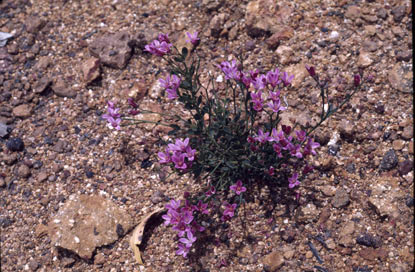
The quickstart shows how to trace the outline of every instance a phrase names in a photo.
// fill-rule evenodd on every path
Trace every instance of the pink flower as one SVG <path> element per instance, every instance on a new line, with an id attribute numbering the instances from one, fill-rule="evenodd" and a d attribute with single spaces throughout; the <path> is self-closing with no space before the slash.
<path id="1" fill-rule="evenodd" d="M 273 101 L 275 101 L 279 100 L 280 93 L 279 89 L 277 92 L 269 92 L 269 96 L 268 98 Z"/>
<path id="2" fill-rule="evenodd" d="M 277 68 L 273 71 L 269 71 L 266 75 L 267 83 L 271 85 L 274 88 L 279 84 L 281 83 L 281 80 L 279 80 L 279 73 L 280 73 L 278 68 Z"/>
<path id="3" fill-rule="evenodd" d="M 265 143 L 265 142 L 270 140 L 271 138 L 269 136 L 269 132 L 264 133 L 261 128 L 260 130 L 259 128 L 258 135 L 258 136 L 254 138 L 257 141 L 261 143 Z"/>
<path id="4" fill-rule="evenodd" d="M 305 65 L 306 70 L 307 70 L 311 77 L 314 77 L 316 75 L 315 70 L 315 69 L 312 65 L 311 67 L 307 65 Z"/>
<path id="5" fill-rule="evenodd" d="M 230 204 L 225 201 L 224 203 L 225 207 L 225 209 L 221 218 L 222 221 L 226 221 L 233 217 L 234 215 L 235 210 L 237 206 L 237 204 Z"/>
<path id="6" fill-rule="evenodd" d="M 177 255 L 181 255 L 186 258 L 188 253 L 189 253 L 189 248 L 184 245 L 179 243 L 178 245 L 179 249 L 176 252 Z"/>
<path id="7" fill-rule="evenodd" d="M 188 32 L 186 32 L 186 36 L 187 35 L 189 39 L 186 39 L 186 42 L 191 43 L 195 46 L 199 43 L 200 39 L 198 37 L 198 32 L 196 31 L 192 34 Z"/>
<path id="8" fill-rule="evenodd" d="M 306 132 L 302 130 L 298 131 L 296 131 L 297 140 L 300 142 L 303 142 L 306 138 Z"/>
<path id="9" fill-rule="evenodd" d="M 170 41 L 167 32 L 166 34 L 161 33 L 158 35 L 158 39 L 161 43 L 162 42 L 170 43 Z"/>
<path id="10" fill-rule="evenodd" d="M 177 98 L 178 98 L 177 90 L 173 89 L 166 89 L 168 99 L 173 100 Z"/>
<path id="11" fill-rule="evenodd" d="M 299 173 L 295 172 L 292 177 L 288 179 L 289 183 L 289 188 L 291 189 L 301 184 L 300 183 L 298 180 L 298 174 Z"/>
<path id="12" fill-rule="evenodd" d="M 281 103 L 279 99 L 272 101 L 267 104 L 268 106 L 273 112 L 278 113 L 279 111 L 283 111 L 287 109 L 286 107 L 281 106 Z"/>
<path id="13" fill-rule="evenodd" d="M 244 187 L 241 180 L 237 180 L 237 182 L 233 185 L 230 186 L 230 189 L 236 193 L 238 195 L 239 195 L 247 190 L 246 187 Z"/>
<path id="14" fill-rule="evenodd" d="M 179 239 L 179 242 L 183 243 L 187 248 L 190 248 L 195 241 L 196 241 L 196 238 L 191 231 L 188 230 L 187 232 L 186 230 L 187 238 L 183 238 Z"/>
<path id="15" fill-rule="evenodd" d="M 264 88 L 265 88 L 265 87 L 267 83 L 267 79 L 265 75 L 261 74 L 262 75 L 257 76 L 255 80 L 252 81 L 252 83 L 254 87 L 256 90 L 260 90 Z"/>
<path id="16" fill-rule="evenodd" d="M 209 197 L 210 196 L 214 195 L 216 192 L 216 190 L 214 186 L 211 186 L 207 192 L 204 194 Z"/>
<path id="17" fill-rule="evenodd" d="M 171 158 L 172 162 L 175 164 L 175 168 L 184 170 L 187 169 L 187 166 L 184 160 L 186 156 L 183 152 L 182 154 L 175 153 Z"/>
<path id="18" fill-rule="evenodd" d="M 287 72 L 283 72 L 282 77 L 281 75 L 281 79 L 284 84 L 284 86 L 289 86 L 287 85 L 291 84 L 292 81 L 294 77 L 294 75 L 288 76 Z"/>
<path id="19" fill-rule="evenodd" d="M 159 163 L 163 164 L 172 162 L 171 161 L 171 157 L 169 153 L 167 152 L 158 152 L 159 162 Z"/>

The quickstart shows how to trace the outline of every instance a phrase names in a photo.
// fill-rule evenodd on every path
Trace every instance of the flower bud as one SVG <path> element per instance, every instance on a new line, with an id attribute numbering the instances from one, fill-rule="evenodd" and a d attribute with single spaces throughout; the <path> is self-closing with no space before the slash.
<path id="1" fill-rule="evenodd" d="M 356 74 L 355 76 L 354 74 L 354 86 L 357 87 L 360 85 L 360 81 L 361 79 L 360 75 Z"/>
<path id="2" fill-rule="evenodd" d="M 315 70 L 315 69 L 312 65 L 311 67 L 307 65 L 305 65 L 306 70 L 307 70 L 311 77 L 314 77 L 316 75 Z"/>

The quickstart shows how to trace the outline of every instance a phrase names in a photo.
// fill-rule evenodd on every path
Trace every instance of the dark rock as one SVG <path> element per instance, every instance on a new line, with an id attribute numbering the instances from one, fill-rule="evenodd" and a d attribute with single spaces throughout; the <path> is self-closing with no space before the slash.
<path id="1" fill-rule="evenodd" d="M 38 32 L 45 26 L 46 22 L 37 16 L 30 16 L 25 22 L 26 28 L 28 32 L 36 34 Z"/>
<path id="2" fill-rule="evenodd" d="M 42 93 L 47 90 L 47 89 L 52 83 L 53 82 L 52 79 L 47 76 L 44 76 L 37 82 L 34 88 L 34 92 L 39 94 Z"/>
<path id="3" fill-rule="evenodd" d="M 407 62 L 411 60 L 412 58 L 412 50 L 406 50 L 402 51 L 398 51 L 396 55 L 396 60 L 399 61 L 403 61 Z"/>
<path id="4" fill-rule="evenodd" d="M 52 90 L 53 90 L 55 94 L 61 97 L 65 97 L 74 98 L 76 95 L 76 91 L 74 90 L 70 87 L 68 85 L 63 79 L 64 78 L 59 77 L 53 84 L 52 86 Z"/>
<path id="5" fill-rule="evenodd" d="M 14 220 L 9 217 L 5 216 L 7 217 L 1 217 L 0 220 L 0 227 L 5 228 L 9 227 L 10 226 L 14 223 Z"/>
<path id="6" fill-rule="evenodd" d="M 88 178 L 92 178 L 94 175 L 95 174 L 91 171 L 87 170 L 85 173 L 86 177 Z"/>
<path id="7" fill-rule="evenodd" d="M 393 149 L 390 149 L 385 155 L 382 160 L 380 166 L 381 170 L 385 170 L 386 171 L 390 170 L 394 168 L 398 165 L 398 159 Z"/>
<path id="8" fill-rule="evenodd" d="M 336 155 L 340 149 L 340 146 L 338 144 L 334 144 L 329 146 L 328 147 L 328 153 L 333 156 L 337 156 Z"/>
<path id="9" fill-rule="evenodd" d="M 356 170 L 355 165 L 354 163 L 349 163 L 348 165 L 347 163 L 346 170 L 346 171 L 353 174 L 353 172 L 354 174 Z"/>
<path id="10" fill-rule="evenodd" d="M 23 141 L 19 138 L 11 138 L 6 142 L 6 146 L 9 150 L 14 152 L 15 151 L 23 151 L 24 149 L 24 145 Z"/>
<path id="11" fill-rule="evenodd" d="M 413 166 L 413 161 L 409 160 L 405 160 L 405 161 L 399 163 L 399 172 L 401 176 L 408 174 L 411 170 L 412 172 Z"/>
<path id="12" fill-rule="evenodd" d="M 202 3 L 202 5 L 206 10 L 208 12 L 216 11 L 223 5 L 224 1 L 222 0 L 203 0 Z"/>
<path id="13" fill-rule="evenodd" d="M 382 115 L 383 113 L 384 115 L 385 109 L 385 108 L 383 104 L 379 103 L 375 106 L 375 112 Z"/>
<path id="14" fill-rule="evenodd" d="M 391 12 L 393 16 L 395 22 L 400 23 L 404 16 L 405 16 L 406 8 L 405 6 L 400 6 L 393 8 Z"/>
<path id="15" fill-rule="evenodd" d="M 118 69 L 123 69 L 127 64 L 132 54 L 132 49 L 130 46 L 132 39 L 129 33 L 125 32 L 121 32 L 113 34 L 109 34 L 97 38 L 89 45 L 89 49 L 92 55 L 100 59 L 101 63 L 110 67 Z"/>
<path id="16" fill-rule="evenodd" d="M 210 31 L 210 35 L 213 37 L 218 38 L 220 35 L 223 29 L 227 18 L 227 14 L 223 13 L 221 13 L 216 15 L 212 18 L 212 19 L 209 24 Z"/>
<path id="17" fill-rule="evenodd" d="M 350 201 L 349 197 L 347 193 L 343 188 L 338 188 L 340 189 L 337 189 L 336 193 L 332 200 L 332 205 L 336 208 L 342 208 L 347 206 L 350 202 Z"/>
<path id="18" fill-rule="evenodd" d="M 384 20 L 386 19 L 388 15 L 386 9 L 382 8 L 380 8 L 377 12 L 377 16 L 382 19 Z"/>
<path id="19" fill-rule="evenodd" d="M 408 196 L 405 203 L 407 206 L 408 207 L 410 208 L 414 206 L 414 198 L 410 196 Z"/>
<path id="20" fill-rule="evenodd" d="M 28 166 L 24 164 L 21 164 L 17 169 L 17 175 L 22 178 L 26 178 L 30 176 L 30 170 Z"/>
<path id="21" fill-rule="evenodd" d="M 377 248 L 381 246 L 382 242 L 380 238 L 367 233 L 366 233 L 359 235 L 356 239 L 356 241 L 358 244 L 370 247 Z"/>
<path id="22" fill-rule="evenodd" d="M 28 264 L 29 268 L 31 271 L 35 271 L 39 269 L 38 268 L 40 267 L 40 265 L 37 261 L 33 260 L 31 260 Z"/>

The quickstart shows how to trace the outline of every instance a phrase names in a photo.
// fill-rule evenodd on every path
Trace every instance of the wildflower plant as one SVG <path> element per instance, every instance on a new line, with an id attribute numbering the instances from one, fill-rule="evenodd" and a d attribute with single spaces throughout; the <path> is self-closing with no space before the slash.
<path id="1" fill-rule="evenodd" d="M 244 195 L 253 192 L 252 187 L 259 181 L 266 181 L 276 187 L 286 187 L 299 197 L 297 189 L 308 173 L 314 169 L 309 162 L 311 156 L 315 156 L 320 144 L 314 141 L 312 134 L 322 123 L 349 101 L 354 94 L 362 88 L 362 71 L 354 75 L 353 90 L 347 93 L 342 102 L 336 106 L 332 104 L 328 94 L 327 81 L 321 80 L 313 67 L 305 67 L 318 86 L 322 103 L 320 119 L 315 126 L 306 129 L 297 124 L 293 127 L 281 123 L 281 113 L 290 109 L 284 95 L 292 88 L 291 83 L 295 76 L 277 68 L 262 74 L 258 69 L 246 70 L 242 65 L 242 59 L 223 62 L 216 66 L 225 76 L 225 93 L 219 96 L 212 76 L 207 86 L 202 85 L 199 71 L 201 59 L 190 58 L 188 49 L 185 47 L 180 51 L 171 43 L 167 34 L 160 34 L 158 38 L 145 47 L 146 51 L 165 60 L 168 65 L 168 74 L 159 80 L 169 100 L 177 100 L 192 117 L 186 120 L 177 115 L 171 116 L 175 122 L 166 125 L 173 128 L 168 134 L 176 138 L 157 153 L 159 163 L 168 165 L 178 174 L 190 173 L 206 190 L 196 195 L 184 194 L 184 201 L 175 198 L 166 205 L 167 212 L 163 217 L 166 225 L 171 225 L 173 230 L 177 232 L 179 239 L 177 254 L 186 257 L 198 236 L 205 228 L 200 224 L 207 216 L 212 217 L 214 212 L 222 222 L 232 220 L 244 199 Z M 134 120 L 133 116 L 142 111 L 134 101 L 129 100 L 131 117 L 121 116 L 113 103 L 108 102 L 108 113 L 103 116 L 112 128 L 120 129 L 121 120 Z M 197 46 L 200 41 L 196 33 L 187 33 L 187 42 Z M 137 119 L 135 123 L 146 122 Z"/>

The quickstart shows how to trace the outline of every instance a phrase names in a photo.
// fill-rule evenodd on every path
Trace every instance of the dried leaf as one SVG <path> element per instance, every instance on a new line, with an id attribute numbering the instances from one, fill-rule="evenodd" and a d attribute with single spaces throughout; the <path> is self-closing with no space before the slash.
<path id="1" fill-rule="evenodd" d="M 163 207 L 146 215 L 140 223 L 134 230 L 130 239 L 130 246 L 133 250 L 136 261 L 141 265 L 143 265 L 143 261 L 142 260 L 140 251 L 139 246 L 141 244 L 143 237 L 144 230 L 147 223 L 153 216 L 157 216 L 166 211 Z"/>

